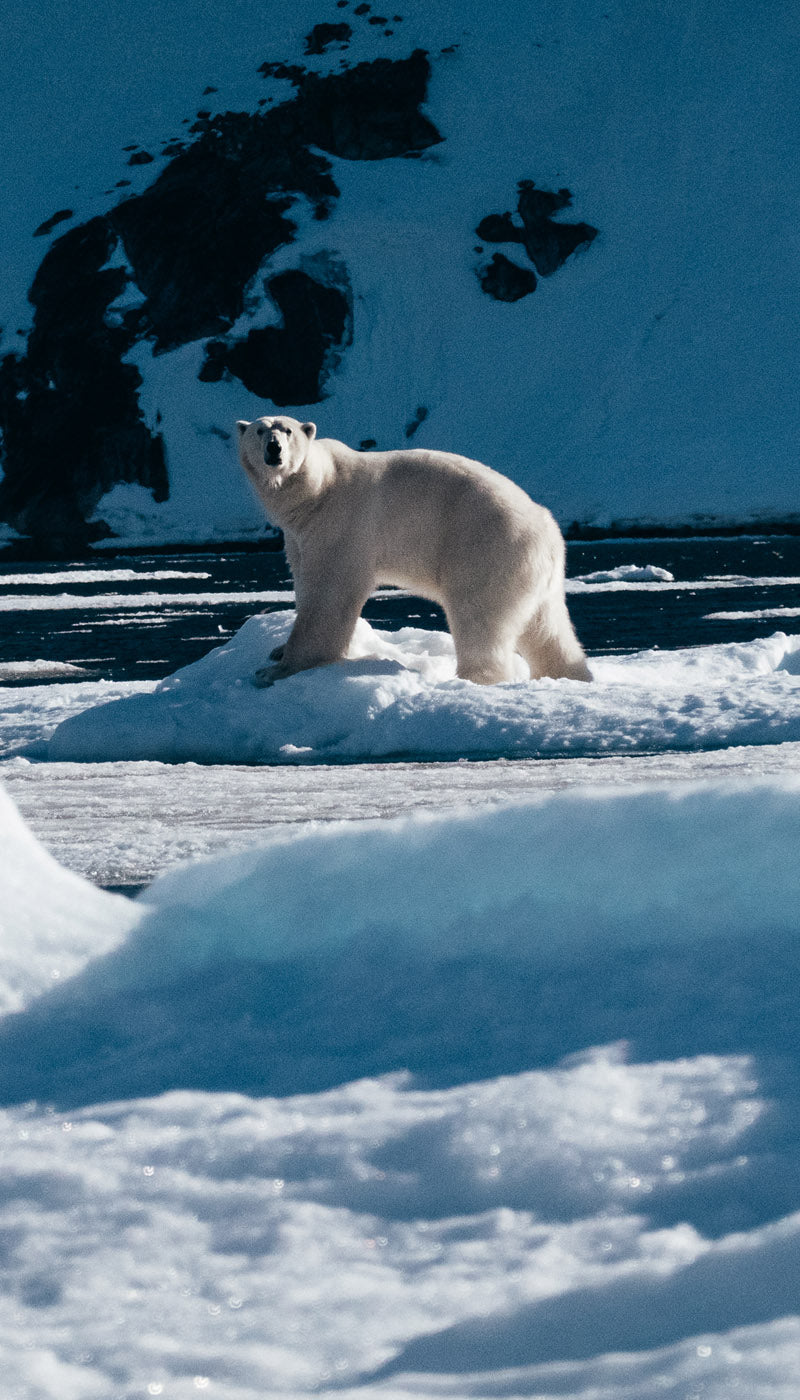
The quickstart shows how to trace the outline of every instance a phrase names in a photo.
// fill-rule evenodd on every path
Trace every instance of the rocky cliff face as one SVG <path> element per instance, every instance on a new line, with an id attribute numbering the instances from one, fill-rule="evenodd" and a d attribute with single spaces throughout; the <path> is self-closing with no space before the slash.
<path id="1" fill-rule="evenodd" d="M 296 211 L 301 204 L 319 224 L 328 220 L 340 196 L 330 156 L 347 162 L 413 159 L 446 139 L 424 112 L 432 66 L 431 55 L 417 48 L 405 57 L 381 57 L 326 73 L 308 71 L 301 63 L 261 63 L 263 78 L 294 89 L 293 96 L 253 112 L 199 112 L 186 137 L 166 143 L 167 162 L 150 186 L 54 239 L 28 293 L 34 314 L 25 352 L 5 356 L 0 365 L 0 419 L 3 436 L 0 518 L 31 539 L 34 552 L 64 553 L 109 534 L 107 522 L 91 518 L 100 500 L 117 483 L 132 483 L 148 489 L 157 503 L 170 494 L 169 450 L 158 422 L 146 424 L 140 404 L 141 373 L 126 356 L 144 341 L 156 357 L 197 341 L 204 351 L 196 379 L 207 385 L 236 379 L 249 393 L 283 408 L 318 404 L 353 340 L 353 292 L 347 263 L 333 250 L 320 252 L 306 264 L 269 275 L 272 256 L 297 238 Z M 586 224 L 555 223 L 552 216 L 570 203 L 568 190 L 550 194 L 521 179 L 516 220 L 508 212 L 483 218 L 476 231 L 482 242 L 519 245 L 542 278 L 553 274 L 578 246 L 588 244 L 598 231 Z M 475 267 L 483 292 L 500 301 L 517 300 L 537 287 L 533 268 L 498 254 Z M 353 29 L 344 23 L 317 23 L 304 38 L 304 55 L 345 52 Z M 236 331 L 236 323 L 259 296 L 279 312 L 279 323 Z M 50 235 L 73 212 L 62 208 L 36 228 L 36 236 Z M 361 4 L 355 12 L 390 35 L 389 22 Z M 132 147 L 128 164 L 148 165 L 152 155 Z M 411 436 L 428 412 L 421 406 L 407 436 Z"/>
<path id="2" fill-rule="evenodd" d="M 199 115 L 186 144 L 173 142 L 171 159 L 148 189 L 57 238 L 43 259 L 29 294 L 35 316 L 24 355 L 7 355 L 0 366 L 0 418 L 3 440 L 0 516 L 46 552 L 67 550 L 108 533 L 105 523 L 88 521 L 99 500 L 116 483 L 135 483 L 150 489 L 156 502 L 169 497 L 169 471 L 163 436 L 145 425 L 139 404 L 140 373 L 124 359 L 138 341 L 149 340 L 156 355 L 201 340 L 206 354 L 197 378 L 208 383 L 233 376 L 253 393 L 280 406 L 318 403 L 324 396 L 327 379 L 352 338 L 352 295 L 346 266 L 333 255 L 315 259 L 316 276 L 299 268 L 263 278 L 262 289 L 280 311 L 281 323 L 236 335 L 231 329 L 244 308 L 247 290 L 278 248 L 292 243 L 298 229 L 289 212 L 302 197 L 320 222 L 327 219 L 339 193 L 326 152 L 351 161 L 411 157 L 443 139 L 421 110 L 431 69 L 427 55 L 418 49 L 404 59 L 377 59 L 327 76 L 281 65 L 261 65 L 266 77 L 289 75 L 296 95 L 266 111 Z M 347 29 L 322 25 L 306 36 L 306 52 L 319 52 Z M 113 308 L 133 285 L 141 295 L 139 306 L 116 315 Z M 62 209 L 38 228 L 38 235 L 49 233 L 71 213 Z M 133 151 L 130 159 L 141 165 L 144 153 Z"/>

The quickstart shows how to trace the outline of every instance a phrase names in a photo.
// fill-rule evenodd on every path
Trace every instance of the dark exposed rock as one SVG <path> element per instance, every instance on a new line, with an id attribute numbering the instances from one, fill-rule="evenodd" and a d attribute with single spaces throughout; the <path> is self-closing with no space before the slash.
<path id="1" fill-rule="evenodd" d="M 283 106 L 261 116 L 227 113 L 215 119 L 211 130 L 173 160 L 146 192 L 117 206 L 110 216 L 124 243 L 139 286 L 147 298 L 146 315 L 159 351 L 226 330 L 243 310 L 244 290 L 266 257 L 293 239 L 297 225 L 285 216 L 293 201 L 288 191 L 301 191 L 317 202 L 338 194 L 327 162 L 303 148 Z"/>
<path id="2" fill-rule="evenodd" d="M 232 342 L 212 341 L 207 346 L 207 359 L 198 377 L 206 381 L 218 380 L 226 373 L 236 376 L 250 392 L 279 406 L 317 403 L 323 399 L 326 378 L 338 362 L 340 351 L 352 341 L 352 297 L 348 285 L 330 285 L 334 278 L 341 282 L 345 275 L 340 263 L 329 262 L 330 281 L 323 282 L 298 269 L 274 276 L 264 286 L 281 312 L 283 325 L 253 329 L 244 339 Z"/>
<path id="3" fill-rule="evenodd" d="M 324 152 L 356 161 L 415 155 L 443 139 L 421 111 L 430 72 L 427 56 L 420 50 L 401 60 L 378 59 L 322 76 L 296 66 L 262 64 L 264 76 L 289 77 L 296 95 L 266 111 L 199 116 L 194 141 L 166 143 L 167 164 L 147 189 L 56 240 L 41 264 L 30 293 L 35 315 L 25 355 L 8 355 L 0 366 L 0 415 L 4 477 L 0 485 L 0 517 L 35 537 L 43 554 L 83 543 L 104 531 L 85 522 L 102 494 L 117 482 L 138 482 L 165 500 L 168 490 L 163 440 L 145 425 L 138 403 L 139 370 L 123 360 L 136 341 L 150 337 L 157 353 L 211 336 L 202 378 L 236 375 L 252 391 L 281 405 L 312 403 L 324 397 L 326 380 L 352 336 L 352 300 L 347 279 L 333 268 L 280 273 L 265 283 L 282 314 L 283 324 L 256 330 L 236 342 L 225 337 L 243 310 L 248 287 L 269 257 L 296 236 L 290 209 L 299 197 L 309 201 L 316 219 L 326 219 L 339 192 Z M 108 309 L 132 279 L 142 298 L 141 306 L 123 313 Z M 120 241 L 131 270 L 107 266 Z M 151 154 L 131 145 L 130 164 L 151 163 Z"/>
<path id="4" fill-rule="evenodd" d="M 148 190 L 118 205 L 111 216 L 147 301 L 146 315 L 159 351 L 225 331 L 242 312 L 245 289 L 267 257 L 293 239 L 297 225 L 286 215 L 297 193 L 314 203 L 315 217 L 324 219 L 339 191 L 320 149 L 350 159 L 373 159 L 410 154 L 442 140 L 434 126 L 418 110 L 426 94 L 429 68 L 426 56 L 419 50 L 405 60 L 362 63 L 343 73 L 304 76 L 296 97 L 265 113 L 224 113 L 210 120 L 201 138 L 175 157 Z"/>
<path id="5" fill-rule="evenodd" d="M 4 477 L 0 485 L 0 516 L 22 532 L 41 540 L 43 549 L 57 552 L 60 541 L 84 542 L 104 533 L 102 527 L 85 524 L 102 494 L 117 482 L 136 482 L 152 489 L 156 499 L 166 499 L 167 481 L 162 438 L 149 432 L 141 416 L 137 395 L 141 379 L 137 368 L 122 361 L 135 339 L 128 324 L 109 324 L 108 307 L 124 289 L 128 279 L 125 269 L 106 266 L 118 240 L 108 219 L 99 217 L 57 239 L 41 263 L 30 293 L 35 315 L 25 357 L 7 355 L 0 365 L 0 421 L 3 425 Z"/>
<path id="6" fill-rule="evenodd" d="M 405 437 L 409 439 L 414 436 L 418 429 L 428 416 L 429 410 L 425 405 L 420 405 L 416 408 L 414 416 L 407 424 L 405 430 Z"/>
<path id="7" fill-rule="evenodd" d="M 307 71 L 303 66 L 279 62 L 264 62 L 257 70 L 264 76 L 288 81 L 297 86 Z"/>
<path id="8" fill-rule="evenodd" d="M 536 188 L 531 180 L 521 180 L 518 187 L 520 192 L 518 210 L 524 226 L 524 247 L 540 276 L 547 277 L 553 274 L 579 246 L 587 245 L 597 236 L 598 230 L 586 223 L 557 223 L 552 219 L 553 214 L 571 205 L 571 195 L 567 189 L 561 189 L 556 194 Z"/>
<path id="9" fill-rule="evenodd" d="M 419 49 L 403 60 L 379 59 L 359 64 L 344 72 L 323 76 L 308 74 L 299 87 L 298 96 L 306 139 L 323 150 L 342 158 L 357 160 L 375 160 L 415 154 L 443 140 L 435 126 L 418 110 L 426 97 L 430 66 L 426 53 Z"/>
<path id="10" fill-rule="evenodd" d="M 352 36 L 352 27 L 344 21 L 340 23 L 322 23 L 315 25 L 306 37 L 304 51 L 306 55 L 318 55 L 324 53 L 329 46 L 334 43 L 347 43 Z"/>
<path id="11" fill-rule="evenodd" d="M 34 236 L 36 237 L 45 235 L 51 232 L 53 228 L 62 222 L 73 217 L 73 211 L 70 209 L 64 209 L 55 212 L 51 217 L 40 224 L 34 231 Z"/>
<path id="12" fill-rule="evenodd" d="M 475 231 L 480 238 L 487 242 L 522 242 L 522 231 L 514 225 L 512 216 L 508 211 L 501 215 L 495 214 L 488 215 L 480 222 Z"/>
<path id="13" fill-rule="evenodd" d="M 519 266 L 500 253 L 495 253 L 489 265 L 479 269 L 478 276 L 483 290 L 497 300 L 508 302 L 515 302 L 536 290 L 537 280 L 532 270 Z"/>
<path id="14" fill-rule="evenodd" d="M 556 192 L 538 189 L 533 181 L 524 179 L 518 182 L 517 224 L 511 213 L 491 214 L 485 217 L 476 228 L 477 235 L 487 243 L 513 242 L 522 244 L 540 277 L 552 276 L 578 247 L 589 245 L 597 235 L 598 230 L 585 222 L 574 223 L 556 222 L 552 216 L 571 205 L 570 191 L 563 188 Z"/>
<path id="15" fill-rule="evenodd" d="M 154 158 L 151 154 L 143 150 L 136 151 L 129 157 L 128 164 L 131 166 L 137 166 L 152 163 Z"/>

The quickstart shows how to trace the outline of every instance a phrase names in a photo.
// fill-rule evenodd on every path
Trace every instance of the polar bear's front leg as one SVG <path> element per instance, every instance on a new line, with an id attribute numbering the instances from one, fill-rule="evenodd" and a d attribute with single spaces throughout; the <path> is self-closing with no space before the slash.
<path id="1" fill-rule="evenodd" d="M 346 656 L 357 620 L 373 586 L 373 580 L 360 570 L 360 577 L 341 578 L 341 557 L 310 572 L 304 561 L 302 594 L 298 599 L 296 620 L 286 643 L 271 654 L 271 665 L 260 668 L 255 675 L 255 685 L 266 686 L 300 671 L 336 663 Z"/>

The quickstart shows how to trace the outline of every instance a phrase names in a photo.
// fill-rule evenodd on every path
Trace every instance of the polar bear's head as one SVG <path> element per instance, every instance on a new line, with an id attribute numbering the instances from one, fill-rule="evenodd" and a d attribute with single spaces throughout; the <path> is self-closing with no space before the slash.
<path id="1" fill-rule="evenodd" d="M 278 489 L 302 469 L 311 442 L 316 434 L 316 425 L 310 422 L 302 423 L 290 417 L 282 415 L 274 417 L 264 416 L 252 422 L 237 421 L 239 454 L 243 467 L 257 489 L 271 491 Z"/>

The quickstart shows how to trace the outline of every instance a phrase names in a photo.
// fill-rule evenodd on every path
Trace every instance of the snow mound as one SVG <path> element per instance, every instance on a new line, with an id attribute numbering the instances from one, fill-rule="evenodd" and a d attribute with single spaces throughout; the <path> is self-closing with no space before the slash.
<path id="1" fill-rule="evenodd" d="M 623 564 L 611 569 L 591 572 L 587 574 L 576 576 L 575 582 L 588 583 L 631 582 L 674 582 L 674 575 L 667 570 L 655 565 L 647 565 Z"/>
<path id="2" fill-rule="evenodd" d="M 0 843 L 4 855 L 0 866 L 0 1014 L 18 1010 L 32 997 L 71 977 L 89 958 L 109 951 L 141 920 L 142 911 L 122 897 L 102 892 L 62 868 L 43 848 L 28 829 L 11 800 L 0 789 Z"/>
<path id="3" fill-rule="evenodd" d="M 287 611 L 251 618 L 228 643 L 159 683 L 154 690 L 95 707 L 65 720 L 54 732 L 46 755 L 52 760 L 89 762 L 123 760 L 195 761 L 206 763 L 289 763 L 413 757 L 600 755 L 773 743 L 800 739 L 800 684 L 796 670 L 800 639 L 780 632 L 759 641 L 594 659 L 595 683 L 527 679 L 520 659 L 520 680 L 486 688 L 456 678 L 453 645 L 448 634 L 407 627 L 395 633 L 374 630 L 360 619 L 348 661 L 300 674 L 262 691 L 251 683 L 254 672 L 288 633 L 294 615 Z"/>
<path id="4" fill-rule="evenodd" d="M 71 677 L 76 678 L 85 676 L 87 672 L 85 667 L 69 663 L 44 659 L 0 663 L 0 684 L 11 681 L 28 680 L 35 682 L 54 677 Z"/>
<path id="5" fill-rule="evenodd" d="M 800 1035 L 800 1014 L 786 990 L 797 983 L 800 820 L 800 776 L 770 783 L 571 790 L 500 808 L 380 821 L 307 825 L 248 851 L 187 864 L 159 878 L 132 907 L 126 937 L 113 900 L 100 910 L 107 923 L 91 937 L 80 918 L 62 919 L 58 956 L 76 975 L 0 1026 L 0 1102 L 39 1098 L 71 1104 L 153 1093 L 180 1086 L 283 1094 L 317 1090 L 366 1076 L 407 1068 L 439 1086 L 528 1069 L 610 1040 L 627 1040 L 646 1058 L 741 1050 L 786 1053 Z M 29 897 L 44 899 L 44 914 L 25 947 L 29 963 L 51 973 L 54 936 L 47 911 L 59 892 L 45 870 Z M 98 893 L 80 883 L 90 912 Z"/>
<path id="6" fill-rule="evenodd" d="M 366 955 L 410 956 L 439 963 L 489 952 L 505 958 L 539 961 L 597 951 L 601 946 L 642 947 L 657 939 L 683 943 L 733 936 L 741 929 L 794 933 L 800 899 L 800 869 L 793 853 L 800 847 L 800 776 L 761 784 L 682 785 L 569 790 L 486 811 L 418 815 L 386 821 L 333 823 L 276 838 L 265 847 L 189 864 L 158 877 L 144 895 L 158 933 L 144 960 L 133 944 L 114 961 L 118 968 L 128 959 L 135 981 L 171 980 L 177 968 L 202 966 L 229 957 L 262 961 Z"/>
<path id="7" fill-rule="evenodd" d="M 2 849 L 0 983 L 34 1000 L 0 1022 L 0 1127 L 5 1149 L 0 1214 L 5 1290 L 13 1303 L 0 1321 L 6 1392 L 28 1398 L 215 1393 L 240 1400 L 317 1395 L 490 1399 L 505 1394 L 605 1400 L 657 1400 L 665 1394 L 790 1400 L 796 1394 L 800 1244 L 796 1132 L 800 1014 L 797 1003 L 800 777 L 767 783 L 575 791 L 479 813 L 304 828 L 245 855 L 192 864 L 160 879 L 137 905 L 105 896 L 56 867 L 0 795 Z M 39 997 L 55 961 L 62 974 L 55 991 Z"/>

